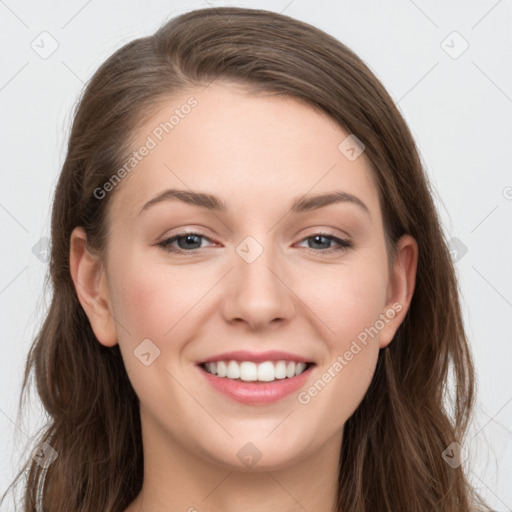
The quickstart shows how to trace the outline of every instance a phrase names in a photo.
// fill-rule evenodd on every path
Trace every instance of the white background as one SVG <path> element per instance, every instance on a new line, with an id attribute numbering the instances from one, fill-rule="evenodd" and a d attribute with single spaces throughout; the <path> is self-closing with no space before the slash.
<path id="1" fill-rule="evenodd" d="M 44 2 L 0 0 L 0 39 L 3 57 L 0 75 L 1 137 L 2 143 L 1 162 L 0 216 L 2 251 L 0 274 L 1 353 L 0 362 L 0 453 L 0 493 L 6 489 L 21 461 L 21 449 L 43 419 L 36 397 L 24 422 L 17 415 L 17 404 L 25 358 L 48 301 L 42 294 L 46 264 L 31 251 L 41 238 L 49 235 L 49 210 L 54 188 L 64 157 L 73 106 L 84 84 L 109 55 L 130 40 L 151 34 L 167 19 L 194 8 L 233 5 L 267 9 L 283 13 L 317 26 L 347 44 L 367 63 L 388 90 L 412 129 L 436 194 L 436 199 L 448 238 L 457 237 L 468 250 L 457 262 L 466 324 L 478 373 L 478 413 L 467 446 L 470 479 L 497 511 L 512 511 L 512 479 L 512 336 L 508 321 L 512 315 L 512 176 L 511 167 L 512 125 L 512 0 L 434 2 L 402 0 L 392 2 L 304 0 L 218 2 L 145 0 L 108 1 L 82 0 Z M 45 30 L 58 42 L 58 49 L 45 60 L 30 47 Z M 460 55 L 465 40 L 470 46 Z"/>

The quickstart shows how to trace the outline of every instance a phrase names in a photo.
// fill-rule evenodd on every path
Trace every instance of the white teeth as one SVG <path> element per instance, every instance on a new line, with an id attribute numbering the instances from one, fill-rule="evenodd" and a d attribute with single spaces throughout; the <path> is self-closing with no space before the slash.
<path id="1" fill-rule="evenodd" d="M 240 370 L 241 372 L 239 365 L 234 361 L 230 361 L 227 366 L 227 375 L 225 375 L 229 378 L 234 379 L 240 378 Z"/>
<path id="2" fill-rule="evenodd" d="M 296 376 L 301 374 L 305 369 L 306 368 L 306 364 L 302 362 L 300 362 L 296 364 L 295 373 Z"/>
<path id="3" fill-rule="evenodd" d="M 266 381 L 266 382 L 275 380 L 275 368 L 273 362 L 264 362 L 259 364 L 257 368 L 257 376 L 259 381 Z"/>
<path id="4" fill-rule="evenodd" d="M 268 361 L 257 364 L 249 361 L 238 362 L 230 359 L 230 361 L 219 361 L 204 364 L 205 369 L 210 373 L 219 377 L 226 377 L 232 379 L 240 379 L 247 382 L 259 381 L 270 382 L 279 379 L 290 378 L 300 375 L 306 368 L 306 363 L 280 360 L 276 362 Z"/>
<path id="5" fill-rule="evenodd" d="M 240 372 L 240 379 L 249 382 L 258 380 L 258 365 L 255 364 L 257 363 L 245 361 L 239 364 Z M 238 364 L 236 361 L 232 361 L 232 363 L 238 366 Z"/>
<path id="6" fill-rule="evenodd" d="M 275 365 L 275 377 L 278 379 L 284 379 L 286 376 L 286 362 L 284 361 L 278 361 Z"/>
<path id="7" fill-rule="evenodd" d="M 217 364 L 217 375 L 220 377 L 226 377 L 227 373 L 227 370 L 226 363 L 222 361 L 218 361 Z M 209 371 L 213 372 L 213 370 L 210 365 Z"/>

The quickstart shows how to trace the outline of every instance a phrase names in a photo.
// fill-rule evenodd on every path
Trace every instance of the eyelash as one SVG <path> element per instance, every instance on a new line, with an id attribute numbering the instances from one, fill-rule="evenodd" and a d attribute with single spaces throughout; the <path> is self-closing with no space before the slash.
<path id="1" fill-rule="evenodd" d="M 319 232 L 304 238 L 299 242 L 303 242 L 309 239 L 315 238 L 319 236 L 338 243 L 338 247 L 322 250 L 316 250 L 308 247 L 309 250 L 326 254 L 341 252 L 353 248 L 353 244 L 351 241 L 337 237 L 330 233 L 323 232 Z M 183 232 L 164 240 L 156 245 L 166 251 L 178 254 L 195 254 L 200 248 L 189 250 L 178 249 L 169 245 L 178 239 L 190 236 L 196 236 L 202 238 L 211 242 L 212 240 L 202 234 L 194 232 Z"/>

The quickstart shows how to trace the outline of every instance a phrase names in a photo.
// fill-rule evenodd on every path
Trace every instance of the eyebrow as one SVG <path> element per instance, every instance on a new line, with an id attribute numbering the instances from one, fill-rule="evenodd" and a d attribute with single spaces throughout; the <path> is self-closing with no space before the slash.
<path id="1" fill-rule="evenodd" d="M 138 215 L 152 206 L 166 201 L 177 200 L 185 203 L 219 212 L 228 212 L 227 204 L 219 198 L 210 194 L 192 191 L 187 191 L 175 189 L 167 189 L 144 204 Z M 290 207 L 291 213 L 300 213 L 315 210 L 336 203 L 349 203 L 357 205 L 371 217 L 368 207 L 355 195 L 341 191 L 333 191 L 333 192 L 311 195 L 301 195 L 294 199 Z"/>

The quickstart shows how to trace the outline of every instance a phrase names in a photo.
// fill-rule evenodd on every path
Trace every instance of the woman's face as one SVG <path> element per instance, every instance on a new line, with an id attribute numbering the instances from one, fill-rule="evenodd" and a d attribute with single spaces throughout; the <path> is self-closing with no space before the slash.
<path id="1" fill-rule="evenodd" d="M 234 85 L 220 82 L 174 96 L 138 131 L 135 160 L 128 162 L 121 183 L 102 188 L 105 194 L 112 193 L 109 221 L 111 227 L 104 273 L 98 273 L 97 307 L 85 306 L 98 340 L 105 345 L 119 344 L 129 378 L 139 398 L 144 439 L 161 453 L 177 446 L 196 458 L 230 467 L 267 469 L 286 466 L 326 447 L 339 449 L 343 425 L 360 403 L 371 382 L 380 349 L 390 342 L 408 307 L 414 283 L 416 245 L 410 237 L 402 238 L 394 271 L 389 272 L 378 192 L 363 150 L 328 116 L 290 98 L 251 95 Z M 249 364 L 228 365 L 229 376 L 241 368 L 245 380 L 209 375 L 199 363 L 219 359 L 244 361 Z M 293 373 L 293 360 L 313 363 L 301 376 L 282 378 L 284 369 Z M 84 264 L 82 296 L 92 279 Z M 338 201 L 311 201 L 323 195 L 338 193 Z M 262 381 L 251 381 L 251 371 L 259 369 Z M 257 367 L 258 356 L 271 363 Z M 285 352 L 289 354 L 262 354 L 271 351 Z M 223 355 L 240 350 L 247 354 Z"/>

